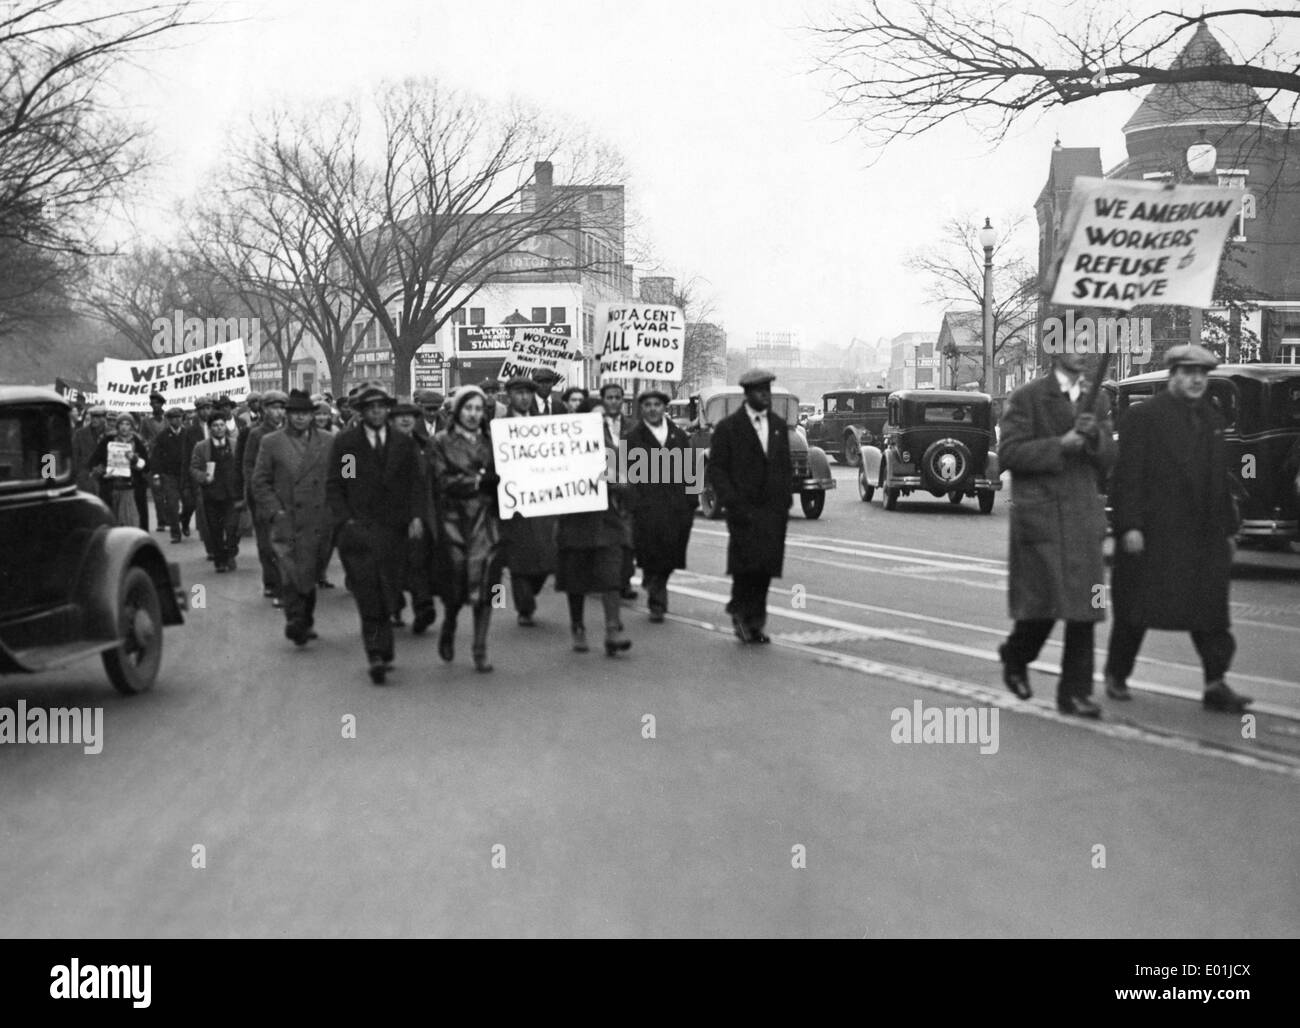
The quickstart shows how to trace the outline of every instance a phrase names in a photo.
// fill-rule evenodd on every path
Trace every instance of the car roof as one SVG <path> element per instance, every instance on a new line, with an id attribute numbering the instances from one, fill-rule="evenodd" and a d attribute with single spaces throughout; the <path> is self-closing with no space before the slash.
<path id="1" fill-rule="evenodd" d="M 946 391 L 923 389 L 901 390 L 893 392 L 891 396 L 903 400 L 919 400 L 945 402 L 961 402 L 975 400 L 982 400 L 991 403 L 991 396 L 985 393 L 970 391 Z"/>
<path id="2" fill-rule="evenodd" d="M 743 395 L 743 389 L 738 386 L 724 386 L 722 387 L 713 387 L 701 390 L 698 395 L 702 402 L 706 402 L 713 397 L 729 395 Z M 772 386 L 771 391 L 772 395 L 794 395 L 789 389 Z"/>
<path id="3" fill-rule="evenodd" d="M 35 386 L 8 386 L 0 385 L 0 405 L 39 402 L 51 402 L 61 404 L 66 407 L 70 407 L 68 401 L 61 395 L 50 388 Z"/>
<path id="4" fill-rule="evenodd" d="M 834 396 L 846 395 L 879 394 L 888 394 L 890 391 L 888 387 L 867 387 L 865 388 L 839 389 L 826 392 L 822 394 L 823 398 Z"/>
<path id="5" fill-rule="evenodd" d="M 1212 378 L 1241 377 L 1269 381 L 1300 375 L 1300 365 L 1277 363 L 1271 364 L 1222 364 L 1208 372 Z M 1120 385 L 1141 384 L 1166 380 L 1169 376 L 1168 370 L 1159 370 L 1128 377 L 1115 384 Z"/>

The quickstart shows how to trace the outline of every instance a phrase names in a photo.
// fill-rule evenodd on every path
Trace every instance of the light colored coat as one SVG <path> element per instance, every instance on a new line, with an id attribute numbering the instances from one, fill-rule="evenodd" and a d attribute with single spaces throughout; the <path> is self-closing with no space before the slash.
<path id="1" fill-rule="evenodd" d="M 326 486 L 333 438 L 312 428 L 303 433 L 305 444 L 295 443 L 286 430 L 272 432 L 262 438 L 253 471 L 252 492 L 260 516 L 271 516 L 270 541 L 284 582 L 300 593 L 312 592 L 319 578 L 322 541 L 332 530 L 326 504 Z"/>

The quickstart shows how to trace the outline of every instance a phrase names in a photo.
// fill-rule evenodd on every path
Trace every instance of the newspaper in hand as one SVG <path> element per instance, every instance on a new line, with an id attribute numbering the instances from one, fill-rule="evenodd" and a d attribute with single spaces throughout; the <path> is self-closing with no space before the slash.
<path id="1" fill-rule="evenodd" d="M 109 441 L 107 445 L 107 454 L 105 470 L 105 478 L 130 478 L 134 452 L 133 444 L 129 442 Z"/>

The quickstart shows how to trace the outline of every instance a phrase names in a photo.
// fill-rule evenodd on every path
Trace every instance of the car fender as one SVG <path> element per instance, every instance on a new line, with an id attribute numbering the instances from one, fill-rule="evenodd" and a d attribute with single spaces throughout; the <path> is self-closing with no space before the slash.
<path id="1" fill-rule="evenodd" d="M 164 625 L 183 624 L 184 601 L 180 588 L 179 577 L 148 533 L 138 528 L 119 526 L 97 530 L 88 544 L 74 595 L 84 612 L 84 626 L 87 634 L 108 640 L 116 638 L 119 632 L 119 586 L 128 568 L 139 565 L 149 573 L 158 589 Z"/>
<path id="2" fill-rule="evenodd" d="M 881 449 L 874 445 L 869 444 L 861 447 L 863 473 L 866 482 L 874 486 L 880 482 L 882 466 L 884 461 L 884 455 Z"/>
<path id="3" fill-rule="evenodd" d="M 820 446 L 810 446 L 808 453 L 810 477 L 815 480 L 829 480 L 833 482 L 833 477 L 829 458 L 827 454 Z"/>

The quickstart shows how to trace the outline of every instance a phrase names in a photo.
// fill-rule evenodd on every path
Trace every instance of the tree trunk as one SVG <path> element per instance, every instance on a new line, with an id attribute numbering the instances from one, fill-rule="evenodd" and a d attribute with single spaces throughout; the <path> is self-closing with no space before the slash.
<path id="1" fill-rule="evenodd" d="M 409 398 L 411 391 L 411 365 L 414 355 L 420 344 L 420 338 L 413 334 L 398 337 L 392 344 L 394 367 L 394 395 L 399 398 Z"/>

